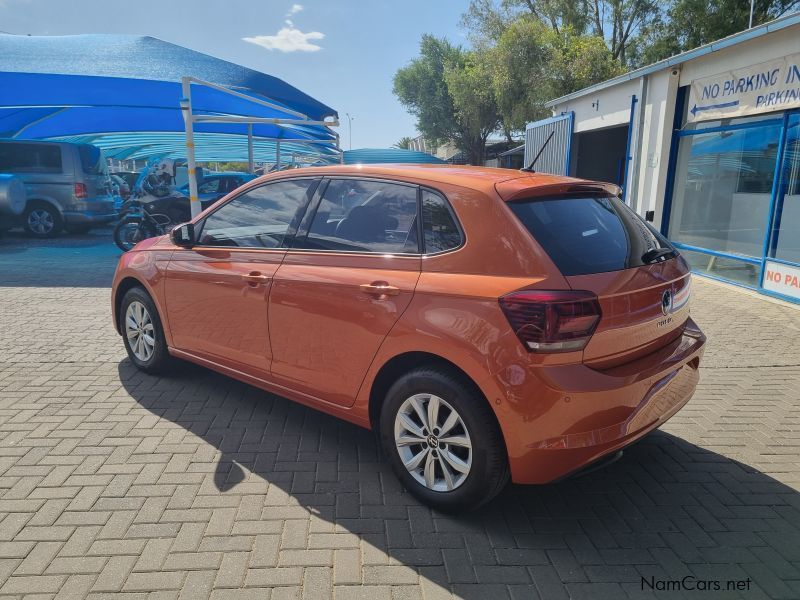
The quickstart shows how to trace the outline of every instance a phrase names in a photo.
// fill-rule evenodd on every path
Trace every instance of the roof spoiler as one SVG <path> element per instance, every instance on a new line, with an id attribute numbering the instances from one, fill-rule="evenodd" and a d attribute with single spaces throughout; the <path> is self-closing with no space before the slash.
<path id="1" fill-rule="evenodd" d="M 552 182 L 532 181 L 532 177 L 521 177 L 499 182 L 495 186 L 498 193 L 503 199 L 508 202 L 537 197 L 550 196 L 558 196 L 572 194 L 581 194 L 621 196 L 621 188 L 613 183 L 589 181 L 565 177 Z"/>

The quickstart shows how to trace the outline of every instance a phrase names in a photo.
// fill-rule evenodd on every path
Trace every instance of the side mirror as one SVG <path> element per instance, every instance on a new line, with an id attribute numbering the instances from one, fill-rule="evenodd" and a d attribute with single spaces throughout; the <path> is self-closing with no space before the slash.
<path id="1" fill-rule="evenodd" d="M 194 224 L 192 223 L 184 223 L 173 228 L 171 232 L 171 238 L 173 243 L 178 246 L 185 247 L 191 247 L 196 244 Z"/>

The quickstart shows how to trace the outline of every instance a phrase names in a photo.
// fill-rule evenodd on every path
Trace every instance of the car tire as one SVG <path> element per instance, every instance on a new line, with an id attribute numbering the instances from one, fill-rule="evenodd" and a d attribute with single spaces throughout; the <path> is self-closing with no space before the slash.
<path id="1" fill-rule="evenodd" d="M 408 491 L 422 502 L 442 512 L 457 513 L 473 510 L 488 502 L 502 490 L 509 480 L 507 455 L 500 428 L 487 401 L 474 384 L 461 375 L 447 369 L 423 366 L 401 376 L 390 388 L 382 405 L 379 424 L 381 443 L 395 472 Z M 431 415 L 436 422 L 429 428 Z"/>
<path id="2" fill-rule="evenodd" d="M 170 358 L 162 324 L 156 308 L 149 294 L 142 287 L 134 287 L 126 292 L 120 305 L 119 324 L 125 348 L 131 361 L 138 369 L 147 373 L 155 374 L 163 372 L 169 364 Z"/>
<path id="3" fill-rule="evenodd" d="M 53 237 L 59 234 L 63 228 L 63 219 L 57 210 L 51 205 L 45 202 L 38 202 L 34 201 L 29 203 L 23 214 L 23 226 L 27 234 L 40 239 Z"/>

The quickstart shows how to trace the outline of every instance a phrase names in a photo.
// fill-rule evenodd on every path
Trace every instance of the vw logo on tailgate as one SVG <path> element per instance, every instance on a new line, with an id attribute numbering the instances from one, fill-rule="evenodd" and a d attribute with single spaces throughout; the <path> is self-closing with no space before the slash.
<path id="1" fill-rule="evenodd" d="M 665 290 L 662 295 L 661 302 L 661 310 L 664 315 L 668 315 L 672 311 L 673 303 L 673 296 L 671 290 Z"/>

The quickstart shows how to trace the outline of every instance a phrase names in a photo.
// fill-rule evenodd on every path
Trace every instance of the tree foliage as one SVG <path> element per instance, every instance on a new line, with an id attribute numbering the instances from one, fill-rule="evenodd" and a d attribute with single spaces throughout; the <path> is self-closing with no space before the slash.
<path id="1" fill-rule="evenodd" d="M 432 144 L 440 144 L 452 140 L 466 153 L 473 164 L 478 164 L 482 161 L 486 137 L 498 127 L 499 118 L 486 71 L 476 51 L 468 51 L 445 40 L 424 34 L 420 47 L 420 56 L 398 71 L 394 79 L 394 92 L 401 102 L 417 119 L 417 128 Z"/>
<path id="2" fill-rule="evenodd" d="M 523 18 L 517 20 L 506 29 L 489 52 L 493 65 L 492 85 L 506 131 L 522 130 L 527 122 L 548 115 L 544 102 L 620 74 L 623 70 L 600 38 L 575 33 L 572 27 L 564 27 L 557 30 L 534 18 Z"/>
<path id="3" fill-rule="evenodd" d="M 407 150 L 411 148 L 413 141 L 412 137 L 404 136 L 393 145 L 394 148 L 403 149 Z"/>
<path id="4" fill-rule="evenodd" d="M 665 12 L 664 17 L 643 28 L 635 43 L 635 64 L 648 64 L 715 41 L 744 30 L 749 27 L 750 2 L 741 0 L 672 0 Z M 800 3 L 796 0 L 754 0 L 753 25 L 758 25 L 800 8 Z"/>
<path id="5" fill-rule="evenodd" d="M 479 163 L 483 158 L 486 139 L 494 131 L 502 131 L 510 141 L 530 121 L 546 116 L 545 102 L 613 77 L 634 66 L 653 62 L 747 29 L 751 2 L 744 0 L 472 0 L 462 20 L 472 48 L 468 50 L 426 34 L 422 39 L 419 57 L 397 72 L 394 82 L 394 93 L 417 119 L 418 130 L 434 145 L 451 140 L 469 155 L 470 162 Z M 800 8 L 800 0 L 754 0 L 754 24 L 759 24 Z"/>

